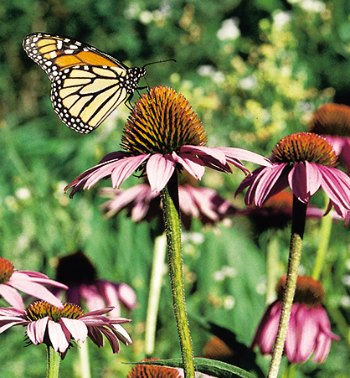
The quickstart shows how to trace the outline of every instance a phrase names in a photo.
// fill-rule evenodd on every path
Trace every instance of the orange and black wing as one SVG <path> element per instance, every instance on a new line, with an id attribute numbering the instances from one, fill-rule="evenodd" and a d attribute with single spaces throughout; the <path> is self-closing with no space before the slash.
<path id="1" fill-rule="evenodd" d="M 95 129 L 122 103 L 128 100 L 137 88 L 140 78 L 145 75 L 145 68 L 130 68 L 120 62 L 116 59 L 91 46 L 69 38 L 40 33 L 35 33 L 27 36 L 23 42 L 23 46 L 28 56 L 36 62 L 47 74 L 51 81 L 51 99 L 54 110 L 68 127 L 79 133 L 89 133 Z"/>

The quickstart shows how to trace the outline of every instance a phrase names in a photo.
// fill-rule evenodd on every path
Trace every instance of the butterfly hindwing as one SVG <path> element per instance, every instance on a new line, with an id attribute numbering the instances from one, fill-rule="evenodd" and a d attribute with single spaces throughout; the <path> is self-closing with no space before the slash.
<path id="1" fill-rule="evenodd" d="M 117 60 L 91 46 L 69 38 L 40 33 L 35 33 L 26 37 L 23 43 L 24 49 L 30 58 L 34 60 L 47 74 L 51 81 L 51 100 L 55 111 L 66 125 L 75 131 L 81 133 L 89 133 L 100 125 L 118 105 L 128 100 L 136 89 L 140 78 L 145 75 L 145 68 L 129 68 Z"/>

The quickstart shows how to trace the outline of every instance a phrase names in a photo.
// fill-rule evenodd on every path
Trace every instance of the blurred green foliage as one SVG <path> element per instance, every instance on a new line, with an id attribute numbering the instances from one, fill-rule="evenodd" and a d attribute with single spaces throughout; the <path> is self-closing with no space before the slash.
<path id="1" fill-rule="evenodd" d="M 95 264 L 102 278 L 126 282 L 135 287 L 140 305 L 131 315 L 133 322 L 128 328 L 135 343 L 115 357 L 108 349 L 100 350 L 91 345 L 94 377 L 126 376 L 129 367 L 121 361 L 136 361 L 143 358 L 144 321 L 153 244 L 150 224 L 136 225 L 123 216 L 106 221 L 99 210 L 100 199 L 97 190 L 81 193 L 72 200 L 63 192 L 63 187 L 78 174 L 95 163 L 106 153 L 118 149 L 122 127 L 129 112 L 123 106 L 95 132 L 86 136 L 77 135 L 62 124 L 53 111 L 49 99 L 49 81 L 43 71 L 26 56 L 21 47 L 23 36 L 38 30 L 70 37 L 87 42 L 134 67 L 172 57 L 178 62 L 149 66 L 147 77 L 148 85 L 170 85 L 185 95 L 203 120 L 212 146 L 226 145 L 244 147 L 266 155 L 280 138 L 288 133 L 305 130 L 311 113 L 319 104 L 332 100 L 349 104 L 350 72 L 350 6 L 348 1 L 291 0 L 169 1 L 55 0 L 41 1 L 3 0 L 0 4 L 0 152 L 1 171 L 0 182 L 0 221 L 1 255 L 12 260 L 18 269 L 36 269 L 53 276 L 57 257 L 82 248 Z M 195 317 L 201 316 L 235 331 L 239 340 L 249 345 L 264 307 L 265 253 L 269 239 L 278 237 L 281 248 L 276 268 L 282 273 L 285 269 L 288 246 L 288 228 L 278 233 L 257 235 L 249 219 L 236 218 L 232 227 L 221 226 L 204 230 L 198 222 L 193 229 L 204 237 L 199 243 L 189 236 L 184 246 L 189 312 Z M 309 362 L 298 369 L 299 377 L 346 377 L 349 354 L 349 287 L 343 283 L 350 270 L 348 231 L 340 224 L 334 224 L 334 243 L 330 246 L 323 280 L 328 297 L 327 304 L 335 330 L 343 339 L 334 345 L 326 364 L 319 366 Z M 45 347 L 23 347 L 23 331 L 18 329 L 8 331 L 0 336 L 3 347 L 0 359 L 2 375 L 8 377 L 42 377 L 45 370 Z M 159 316 L 156 355 L 164 358 L 178 356 L 176 329 L 172 317 L 168 284 L 166 279 Z M 243 175 L 236 172 L 228 177 L 207 171 L 203 181 L 230 199 Z M 317 247 L 319 221 L 309 221 L 302 263 L 306 274 L 311 272 Z M 78 377 L 77 351 L 74 347 L 62 364 L 62 376 Z M 192 325 L 195 354 L 200 355 L 208 336 L 194 321 Z M 267 361 L 261 357 L 258 362 L 266 369 Z"/>

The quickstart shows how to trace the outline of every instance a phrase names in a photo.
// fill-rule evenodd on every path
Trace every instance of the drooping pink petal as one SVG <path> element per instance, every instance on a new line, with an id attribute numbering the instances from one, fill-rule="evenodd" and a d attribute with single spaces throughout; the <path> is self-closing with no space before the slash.
<path id="1" fill-rule="evenodd" d="M 87 327 L 84 322 L 78 319 L 70 319 L 62 317 L 61 320 L 64 324 L 72 336 L 76 341 L 80 341 L 84 342 L 86 339 L 88 334 L 88 330 Z"/>
<path id="2" fill-rule="evenodd" d="M 161 154 L 153 154 L 149 159 L 146 165 L 147 176 L 150 184 L 151 190 L 159 193 L 166 185 L 174 172 L 176 163 L 173 160 L 170 154 L 163 155 Z"/>
<path id="3" fill-rule="evenodd" d="M 100 326 L 99 331 L 105 335 L 109 342 L 111 346 L 113 353 L 118 353 L 120 349 L 120 346 L 119 341 L 116 335 L 109 329 L 105 327 L 101 327 Z"/>
<path id="4" fill-rule="evenodd" d="M 1 296 L 12 306 L 16 308 L 20 308 L 23 309 L 25 308 L 23 300 L 21 296 L 16 289 L 6 284 L 0 284 L 0 296 Z"/>
<path id="5" fill-rule="evenodd" d="M 69 346 L 69 343 L 63 330 L 60 324 L 55 322 L 49 319 L 47 327 L 48 331 L 48 335 L 51 342 L 54 350 L 63 353 L 66 351 Z"/>
<path id="6" fill-rule="evenodd" d="M 221 151 L 226 155 L 226 159 L 235 159 L 247 161 L 258 164 L 262 166 L 272 167 L 272 164 L 269 159 L 266 158 L 256 153 L 243 149 L 239 148 L 227 147 L 218 147 L 215 149 L 217 149 Z"/>
<path id="7" fill-rule="evenodd" d="M 324 362 L 328 355 L 330 351 L 331 347 L 331 338 L 322 333 L 321 332 L 318 336 L 313 357 L 313 361 L 316 362 L 320 363 Z"/>
<path id="8" fill-rule="evenodd" d="M 127 309 L 130 310 L 134 309 L 137 305 L 137 299 L 135 291 L 128 285 L 124 283 L 119 283 L 121 284 L 117 284 L 118 297 Z"/>
<path id="9" fill-rule="evenodd" d="M 289 361 L 295 361 L 297 353 L 297 348 L 300 341 L 298 335 L 298 326 L 296 316 L 296 312 L 298 311 L 299 305 L 297 304 L 293 304 L 291 311 L 291 312 L 287 334 L 285 342 L 285 353 L 287 356 Z"/>
<path id="10" fill-rule="evenodd" d="M 98 291 L 103 299 L 104 299 L 104 306 L 113 307 L 113 309 L 109 314 L 109 316 L 116 317 L 120 316 L 121 311 L 118 293 L 116 286 L 116 285 L 111 282 L 104 280 L 97 280 L 96 284 Z"/>
<path id="11" fill-rule="evenodd" d="M 291 169 L 288 175 L 288 179 L 289 185 L 293 193 L 298 199 L 302 203 L 306 204 L 308 203 L 310 198 L 310 194 L 306 192 L 306 172 L 305 165 L 302 163 L 297 163 L 299 164 L 294 164 L 294 165 Z"/>
<path id="12" fill-rule="evenodd" d="M 191 175 L 198 180 L 200 180 L 205 172 L 205 168 L 203 164 L 202 160 L 199 159 L 191 156 L 191 155 L 182 154 L 181 156 L 174 152 L 173 151 L 172 156 L 175 162 L 179 164 Z"/>
<path id="13" fill-rule="evenodd" d="M 24 319 L 16 317 L 5 317 L 7 318 L 2 318 L 0 321 L 0 334 L 7 330 L 8 329 L 14 326 L 27 324 L 28 321 Z"/>
<path id="14" fill-rule="evenodd" d="M 44 275 L 37 275 L 29 274 L 24 271 L 14 271 L 11 277 L 12 280 L 16 280 L 19 279 L 25 281 L 34 282 L 39 283 L 44 285 L 48 285 L 64 289 L 68 289 L 68 286 L 66 285 L 51 279 Z"/>
<path id="15" fill-rule="evenodd" d="M 49 319 L 49 317 L 45 317 L 43 318 L 33 322 L 29 322 L 27 328 L 27 335 L 34 345 L 42 343 L 44 340 L 45 333 Z"/>
<path id="16" fill-rule="evenodd" d="M 103 348 L 104 344 L 104 341 L 103 336 L 98 327 L 90 326 L 88 326 L 88 334 L 90 338 L 98 347 L 102 346 Z"/>
<path id="17" fill-rule="evenodd" d="M 256 188 L 254 185 L 254 196 L 255 204 L 260 208 L 266 200 L 273 195 L 285 188 L 287 184 L 283 178 L 282 173 L 286 166 L 286 164 L 275 164 L 272 168 L 266 167 L 260 172 L 259 177 L 255 177 Z"/>
<path id="18" fill-rule="evenodd" d="M 80 290 L 82 296 L 85 300 L 86 301 L 86 305 L 89 311 L 92 311 L 100 309 L 106 307 L 105 299 L 101 294 L 96 285 L 92 284 L 93 285 L 81 285 Z"/>
<path id="19" fill-rule="evenodd" d="M 150 154 L 141 154 L 141 155 L 126 157 L 118 161 L 113 167 L 111 175 L 112 185 L 115 188 L 119 188 L 121 184 L 137 170 L 142 164 L 145 161 L 149 158 Z"/>
<path id="20" fill-rule="evenodd" d="M 227 164 L 225 153 L 218 148 L 213 148 L 202 146 L 184 145 L 180 147 L 179 151 L 181 155 L 184 154 L 188 153 L 194 155 L 198 155 L 198 157 L 212 157 L 223 165 Z"/>
<path id="21" fill-rule="evenodd" d="M 191 194 L 190 190 L 181 186 L 179 186 L 179 201 L 180 207 L 183 213 L 192 217 L 199 217 L 199 210 L 198 208 L 194 202 L 193 197 Z"/>
<path id="22" fill-rule="evenodd" d="M 112 324 L 112 326 L 114 330 L 114 332 L 122 342 L 126 345 L 130 345 L 132 342 L 132 341 L 128 333 L 127 332 L 121 325 L 117 324 Z"/>
<path id="23" fill-rule="evenodd" d="M 307 308 L 307 306 L 302 303 L 300 308 L 296 315 L 297 328 L 298 338 L 298 344 L 296 347 L 297 352 L 294 360 L 290 360 L 296 363 L 301 363 L 306 361 L 311 355 L 314 349 L 317 335 L 318 335 L 319 331 L 317 324 L 314 317 L 313 308 Z"/>
<path id="24" fill-rule="evenodd" d="M 20 317 L 24 318 L 26 317 L 26 313 L 25 310 L 17 307 L 13 307 L 3 308 L 4 307 L 0 308 L 0 316 L 4 316 L 4 317 L 8 316 L 13 317 Z"/>
<path id="25" fill-rule="evenodd" d="M 277 334 L 279 321 L 281 313 L 281 305 L 279 301 L 275 301 L 268 307 L 262 319 L 259 324 L 256 334 L 252 343 L 252 347 L 259 346 L 262 354 L 268 354 L 272 353 L 273 347 Z"/>
<path id="26" fill-rule="evenodd" d="M 34 282 L 26 281 L 28 280 L 13 279 L 13 275 L 8 282 L 15 288 L 35 297 L 43 300 L 48 302 L 53 305 L 59 307 L 63 306 L 61 301 L 54 295 L 50 291 L 40 284 Z"/>
<path id="27" fill-rule="evenodd" d="M 350 210 L 350 177 L 341 171 L 331 167 L 322 166 L 320 168 L 322 176 L 322 180 L 321 185 L 323 189 L 326 193 L 332 202 L 341 208 L 346 210 Z"/>

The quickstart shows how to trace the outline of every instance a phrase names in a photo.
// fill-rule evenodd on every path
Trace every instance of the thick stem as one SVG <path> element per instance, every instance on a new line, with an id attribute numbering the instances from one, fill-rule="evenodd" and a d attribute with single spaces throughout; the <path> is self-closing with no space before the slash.
<path id="1" fill-rule="evenodd" d="M 162 282 L 163 276 L 166 251 L 166 237 L 164 233 L 155 238 L 154 245 L 152 268 L 150 281 L 150 285 L 145 330 L 145 353 L 147 357 L 151 357 L 154 351 L 156 328 Z"/>
<path id="2" fill-rule="evenodd" d="M 61 358 L 59 353 L 55 351 L 52 347 L 48 346 L 47 347 L 47 378 L 58 378 L 59 376 L 59 370 Z"/>
<path id="3" fill-rule="evenodd" d="M 175 172 L 165 189 L 162 190 L 161 195 L 163 207 L 163 213 L 167 239 L 168 249 L 168 262 L 174 313 L 176 321 L 180 344 L 185 377 L 190 378 L 194 378 L 195 374 L 193 355 L 192 343 L 186 309 L 182 258 L 181 243 L 181 230 L 178 200 L 178 191 L 177 174 Z"/>
<path id="4" fill-rule="evenodd" d="M 293 199 L 293 212 L 291 236 L 289 257 L 285 292 L 284 293 L 282 309 L 277 336 L 275 341 L 273 353 L 268 375 L 268 378 L 277 378 L 279 369 L 281 362 L 285 341 L 287 333 L 292 306 L 295 293 L 298 273 L 302 250 L 302 244 L 305 226 L 307 204 L 301 203 L 295 196 Z"/>

